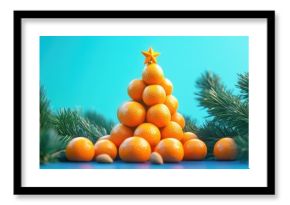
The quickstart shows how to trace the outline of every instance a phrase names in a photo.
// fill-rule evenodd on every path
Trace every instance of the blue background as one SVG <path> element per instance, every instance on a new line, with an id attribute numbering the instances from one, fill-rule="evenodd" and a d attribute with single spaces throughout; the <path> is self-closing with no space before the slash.
<path id="1" fill-rule="evenodd" d="M 129 100 L 127 93 L 127 86 L 132 79 L 141 78 L 142 71 L 144 67 L 144 57 L 140 52 L 151 47 L 162 54 L 157 58 L 158 64 L 162 67 L 166 77 L 171 80 L 174 86 L 173 96 L 174 94 L 179 102 L 179 112 L 196 119 L 198 123 L 202 123 L 206 118 L 207 114 L 205 110 L 198 106 L 195 94 L 197 91 L 195 84 L 196 80 L 207 70 L 211 71 L 219 75 L 226 86 L 235 92 L 237 92 L 235 85 L 237 81 L 237 73 L 243 73 L 248 71 L 248 36 L 160 36 L 156 37 L 144 36 L 49 36 L 40 36 L 40 84 L 44 86 L 48 97 L 54 110 L 65 107 L 86 110 L 94 110 L 108 118 L 117 122 L 117 118 L 116 113 L 119 106 L 125 101 Z"/>

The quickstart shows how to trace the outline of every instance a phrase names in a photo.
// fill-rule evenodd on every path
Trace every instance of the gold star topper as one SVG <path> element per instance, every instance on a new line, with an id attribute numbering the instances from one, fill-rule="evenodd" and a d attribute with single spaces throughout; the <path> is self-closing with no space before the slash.
<path id="1" fill-rule="evenodd" d="M 161 54 L 158 52 L 156 52 L 151 48 L 150 47 L 148 51 L 142 51 L 142 53 L 146 58 L 144 64 L 157 63 L 156 57 L 157 57 Z"/>

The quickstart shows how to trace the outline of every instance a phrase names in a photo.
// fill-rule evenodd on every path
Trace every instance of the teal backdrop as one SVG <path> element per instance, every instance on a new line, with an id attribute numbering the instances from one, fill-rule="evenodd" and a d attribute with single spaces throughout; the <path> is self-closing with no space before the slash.
<path id="1" fill-rule="evenodd" d="M 158 57 L 158 64 L 162 67 L 166 77 L 171 80 L 174 86 L 173 96 L 174 94 L 179 102 L 179 112 L 197 120 L 198 124 L 203 123 L 207 115 L 206 111 L 199 107 L 196 98 L 197 89 L 195 85 L 196 80 L 207 70 L 211 71 L 219 75 L 226 86 L 234 92 L 237 92 L 235 85 L 237 81 L 237 74 L 248 71 L 249 53 L 249 40 L 247 36 L 40 36 L 40 84 L 45 88 L 47 95 L 50 100 L 52 108 L 56 111 L 60 108 L 70 108 L 79 109 L 83 111 L 90 110 L 94 110 L 102 114 L 107 118 L 117 122 L 116 111 L 121 104 L 129 99 L 127 92 L 127 87 L 130 81 L 137 78 L 141 78 L 142 71 L 144 67 L 144 57 L 140 52 L 151 47 L 162 54 Z"/>

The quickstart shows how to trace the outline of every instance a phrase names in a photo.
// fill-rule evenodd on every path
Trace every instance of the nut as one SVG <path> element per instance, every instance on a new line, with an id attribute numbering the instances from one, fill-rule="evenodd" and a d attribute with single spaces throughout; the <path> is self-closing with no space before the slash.
<path id="1" fill-rule="evenodd" d="M 97 156 L 96 157 L 96 161 L 102 163 L 113 163 L 113 159 L 107 154 L 101 154 Z"/>
<path id="2" fill-rule="evenodd" d="M 157 152 L 153 152 L 150 157 L 150 162 L 154 164 L 163 164 L 163 160 L 162 156 L 158 153 Z"/>

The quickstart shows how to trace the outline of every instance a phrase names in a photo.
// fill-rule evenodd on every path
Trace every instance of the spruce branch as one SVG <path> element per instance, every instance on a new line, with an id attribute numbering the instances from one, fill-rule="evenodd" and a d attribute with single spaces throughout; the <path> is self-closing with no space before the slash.
<path id="1" fill-rule="evenodd" d="M 40 129 L 47 129 L 52 127 L 53 115 L 53 114 L 50 108 L 50 103 L 46 96 L 46 92 L 42 85 L 41 87 L 40 90 Z"/>
<path id="2" fill-rule="evenodd" d="M 103 127 L 106 131 L 106 133 L 110 133 L 115 123 L 113 121 L 106 119 L 103 115 L 98 113 L 94 111 L 87 111 L 86 113 L 85 111 L 84 117 L 86 120 L 94 125 L 99 127 Z"/>
<path id="3" fill-rule="evenodd" d="M 228 90 L 226 90 L 224 85 L 220 81 L 218 76 L 214 74 L 208 72 L 197 81 L 197 85 L 200 90 L 197 94 L 197 98 L 200 106 L 206 108 L 209 115 L 214 117 L 214 120 L 236 129 L 242 134 L 248 134 L 248 102 L 241 102 L 240 98 L 234 95 Z"/>
<path id="4" fill-rule="evenodd" d="M 62 136 L 59 136 L 55 130 L 53 129 L 42 129 L 40 135 L 40 163 L 45 163 L 49 162 L 58 161 L 62 159 L 64 159 L 64 155 L 65 149 L 67 142 L 64 141 Z"/>
<path id="5" fill-rule="evenodd" d="M 242 100 L 243 99 L 245 100 L 248 101 L 249 93 L 249 76 L 247 71 L 246 73 L 242 74 L 238 74 L 238 82 L 236 86 L 240 89 L 241 93 Z"/>
<path id="6" fill-rule="evenodd" d="M 79 136 L 88 137 L 91 141 L 95 142 L 98 138 L 107 134 L 106 129 L 102 127 L 97 126 L 91 123 L 82 117 L 79 113 L 79 112 L 68 109 L 61 109 L 57 114 L 55 119 L 54 122 L 54 126 L 58 133 L 63 136 L 77 137 Z"/>
<path id="7" fill-rule="evenodd" d="M 203 74 L 200 79 L 198 79 L 196 83 L 197 87 L 201 89 L 202 90 L 208 90 L 212 88 L 220 89 L 222 90 L 224 89 L 224 85 L 222 84 L 219 76 L 212 73 L 208 71 Z"/>
<path id="8" fill-rule="evenodd" d="M 198 124 L 197 126 L 196 120 L 195 120 L 191 118 L 189 117 L 191 116 L 184 116 L 185 121 L 186 123 L 185 122 L 184 132 L 192 132 L 196 134 L 197 134 L 197 133 L 199 129 Z"/>
<path id="9" fill-rule="evenodd" d="M 247 160 L 248 158 L 248 154 L 249 154 L 248 150 L 249 148 L 248 139 L 248 135 L 237 135 L 239 136 L 235 136 L 234 139 L 238 146 L 238 156 L 237 158 L 241 160 Z"/>
<path id="10" fill-rule="evenodd" d="M 64 154 L 64 148 L 66 144 L 63 140 L 63 137 L 58 135 L 56 131 L 55 131 L 53 127 L 54 115 L 50 108 L 50 103 L 46 96 L 46 93 L 43 87 L 41 85 L 40 92 L 40 145 L 40 163 L 44 163 L 53 161 L 57 161 L 63 158 Z"/>

